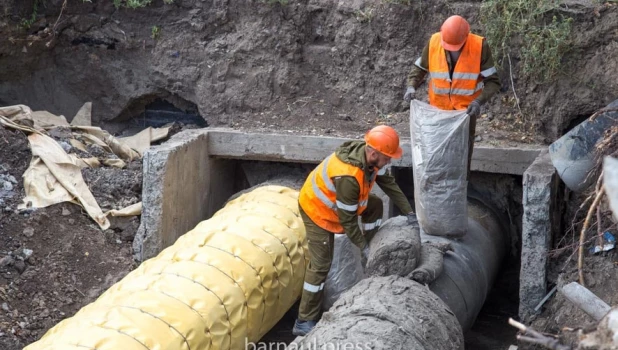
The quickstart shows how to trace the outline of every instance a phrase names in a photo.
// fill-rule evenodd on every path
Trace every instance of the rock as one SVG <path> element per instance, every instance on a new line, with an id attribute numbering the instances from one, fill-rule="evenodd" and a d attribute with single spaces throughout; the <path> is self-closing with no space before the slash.
<path id="1" fill-rule="evenodd" d="M 3 267 L 8 266 L 13 264 L 15 260 L 14 259 L 11 255 L 7 255 L 1 259 L 0 260 L 0 267 Z"/>
<path id="2" fill-rule="evenodd" d="M 62 215 L 65 216 L 71 215 L 71 211 L 67 210 L 69 209 L 63 208 L 62 209 Z"/>
<path id="3" fill-rule="evenodd" d="M 74 225 L 75 224 L 75 220 L 74 219 L 70 219 L 68 220 L 69 224 Z"/>
<path id="4" fill-rule="evenodd" d="M 21 260 L 16 260 L 14 264 L 14 268 L 16 269 L 19 274 L 21 274 L 26 270 L 26 266 L 25 262 Z"/>
<path id="5" fill-rule="evenodd" d="M 8 192 L 13 190 L 13 185 L 12 183 L 8 181 L 4 181 L 3 183 L 2 181 L 2 188 L 3 190 Z"/>
<path id="6" fill-rule="evenodd" d="M 68 143 L 64 141 L 57 141 L 58 143 L 66 153 L 70 153 L 72 149 L 72 146 Z"/>
<path id="7" fill-rule="evenodd" d="M 25 248 L 22 251 L 23 256 L 24 260 L 28 260 L 32 255 L 33 254 L 33 250 Z"/>
<path id="8" fill-rule="evenodd" d="M 4 311 L 9 312 L 10 310 L 8 304 L 5 302 L 4 304 L 3 302 L 1 307 Z"/>
<path id="9" fill-rule="evenodd" d="M 48 130 L 48 134 L 52 137 L 56 139 L 68 139 L 72 137 L 71 129 L 67 127 L 55 127 L 55 128 Z M 63 146 L 61 142 L 68 145 L 70 149 L 72 146 L 66 142 L 62 141 L 57 142 L 63 147 L 63 150 L 66 146 Z M 65 150 L 68 154 L 68 151 Z"/>
<path id="10" fill-rule="evenodd" d="M 482 136 L 480 135 L 476 135 L 475 139 L 473 140 L 476 142 L 478 142 L 482 141 Z"/>
<path id="11" fill-rule="evenodd" d="M 34 228 L 30 227 L 28 227 L 24 229 L 22 233 L 27 237 L 33 237 L 35 232 Z"/>

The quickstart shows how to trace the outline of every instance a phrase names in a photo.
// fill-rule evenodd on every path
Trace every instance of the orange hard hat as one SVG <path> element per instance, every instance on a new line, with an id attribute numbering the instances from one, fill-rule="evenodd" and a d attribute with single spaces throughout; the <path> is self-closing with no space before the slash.
<path id="1" fill-rule="evenodd" d="M 458 51 L 464 44 L 470 32 L 470 26 L 468 22 L 462 17 L 458 15 L 450 16 L 442 25 L 441 30 L 441 43 L 444 49 L 451 51 Z"/>
<path id="2" fill-rule="evenodd" d="M 399 135 L 392 127 L 384 125 L 380 125 L 375 127 L 366 133 L 364 138 L 367 145 L 379 152 L 391 158 L 399 159 L 403 152 L 402 148 L 399 145 Z"/>

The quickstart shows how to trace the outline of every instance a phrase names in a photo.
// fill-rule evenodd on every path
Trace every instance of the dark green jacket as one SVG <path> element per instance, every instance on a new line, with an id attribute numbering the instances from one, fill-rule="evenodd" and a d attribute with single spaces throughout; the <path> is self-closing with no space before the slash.
<path id="1" fill-rule="evenodd" d="M 342 161 L 364 170 L 365 174 L 365 179 L 370 179 L 373 174 L 372 169 L 368 169 L 365 153 L 365 141 L 348 141 L 341 145 L 335 152 L 336 156 Z M 412 208 L 407 199 L 395 181 L 395 179 L 388 170 L 385 175 L 378 175 L 376 178 L 376 183 L 391 199 L 396 206 L 400 209 L 402 213 L 408 213 L 412 212 Z M 360 187 L 355 177 L 351 176 L 342 176 L 333 179 L 336 189 L 336 200 L 344 204 L 355 205 L 359 203 Z M 348 211 L 338 207 L 338 215 L 340 222 L 343 227 L 345 232 L 353 243 L 361 249 L 365 247 L 367 243 L 358 224 L 358 219 L 356 211 Z"/>
<path id="2" fill-rule="evenodd" d="M 486 71 L 493 71 L 493 73 L 483 78 L 484 87 L 477 99 L 482 105 L 485 103 L 500 90 L 501 86 L 500 80 L 495 70 L 494 63 L 489 46 L 486 40 L 483 40 L 483 43 L 481 57 L 481 72 Z M 415 63 L 408 76 L 408 86 L 412 86 L 416 89 L 423 83 L 428 71 L 429 53 L 429 44 L 426 44 L 422 52 L 422 54 Z M 453 66 L 448 53 L 447 56 L 448 64 L 452 75 Z"/>

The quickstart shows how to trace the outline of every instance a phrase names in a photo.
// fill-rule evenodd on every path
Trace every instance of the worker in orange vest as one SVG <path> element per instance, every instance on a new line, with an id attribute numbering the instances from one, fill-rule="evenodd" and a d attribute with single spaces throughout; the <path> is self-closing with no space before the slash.
<path id="1" fill-rule="evenodd" d="M 416 61 L 408 77 L 408 86 L 403 99 L 408 102 L 414 98 L 415 92 L 429 72 L 430 80 L 428 88 L 430 104 L 444 110 L 466 110 L 470 118 L 468 164 L 468 179 L 470 172 L 470 164 L 474 143 L 476 120 L 480 114 L 481 106 L 500 90 L 501 84 L 493 60 L 489 46 L 483 37 L 470 33 L 470 25 L 463 17 L 455 15 L 448 18 L 441 27 L 440 32 L 433 34 L 429 42 L 424 48 L 421 56 Z"/>
<path id="2" fill-rule="evenodd" d="M 317 166 L 309 175 L 300 191 L 299 198 L 300 213 L 306 229 L 310 261 L 306 270 L 298 318 L 293 329 L 293 335 L 305 335 L 314 327 L 318 320 L 322 306 L 324 284 L 331 266 L 334 246 L 334 234 L 346 234 L 353 243 L 360 249 L 366 261 L 369 251 L 368 244 L 379 228 L 383 215 L 383 204 L 381 199 L 370 192 L 374 184 L 378 184 L 400 210 L 408 215 L 408 224 L 419 226 L 409 202 L 387 169 L 392 158 L 399 159 L 402 154 L 402 149 L 399 145 L 399 136 L 392 127 L 381 125 L 370 130 L 365 136 L 364 141 L 358 140 L 346 142 Z M 362 230 L 357 221 L 361 216 Z"/>

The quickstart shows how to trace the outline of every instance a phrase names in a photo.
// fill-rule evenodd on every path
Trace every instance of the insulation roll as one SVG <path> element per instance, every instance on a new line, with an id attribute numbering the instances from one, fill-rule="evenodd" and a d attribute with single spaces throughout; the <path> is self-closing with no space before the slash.
<path id="1" fill-rule="evenodd" d="M 258 188 L 231 201 L 210 219 L 200 223 L 157 256 L 145 262 L 108 290 L 95 301 L 51 329 L 38 341 L 26 347 L 25 350 L 51 349 L 110 349 L 204 350 L 245 349 L 247 342 L 256 342 L 277 323 L 299 297 L 302 289 L 305 267 L 308 262 L 304 225 L 298 211 L 298 191 L 278 186 L 266 186 Z"/>

